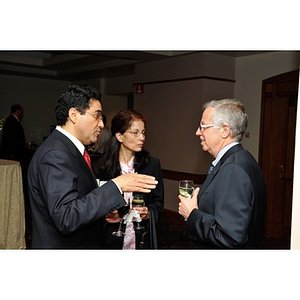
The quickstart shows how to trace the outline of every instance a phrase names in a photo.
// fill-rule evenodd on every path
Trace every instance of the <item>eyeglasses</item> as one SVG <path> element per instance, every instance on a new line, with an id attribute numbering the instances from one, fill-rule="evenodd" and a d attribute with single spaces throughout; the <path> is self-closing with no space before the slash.
<path id="1" fill-rule="evenodd" d="M 98 122 L 102 120 L 103 120 L 103 115 L 101 111 L 98 111 L 94 113 L 91 113 L 86 111 L 86 113 L 87 113 L 93 116 Z"/>
<path id="2" fill-rule="evenodd" d="M 132 134 L 136 137 L 138 137 L 142 134 L 145 138 L 146 134 L 146 130 L 141 131 L 137 130 L 133 131 L 125 131 Z"/>
<path id="3" fill-rule="evenodd" d="M 211 127 L 215 126 L 215 124 L 206 124 L 208 125 L 199 124 L 201 125 L 197 128 L 201 131 L 203 131 L 208 128 Z"/>

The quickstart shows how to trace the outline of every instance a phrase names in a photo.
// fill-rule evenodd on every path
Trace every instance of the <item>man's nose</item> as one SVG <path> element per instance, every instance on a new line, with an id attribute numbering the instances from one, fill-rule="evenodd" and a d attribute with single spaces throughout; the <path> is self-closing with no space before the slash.
<path id="1" fill-rule="evenodd" d="M 99 127 L 103 128 L 104 126 L 103 120 L 101 120 L 103 119 L 99 120 L 98 125 Z"/>

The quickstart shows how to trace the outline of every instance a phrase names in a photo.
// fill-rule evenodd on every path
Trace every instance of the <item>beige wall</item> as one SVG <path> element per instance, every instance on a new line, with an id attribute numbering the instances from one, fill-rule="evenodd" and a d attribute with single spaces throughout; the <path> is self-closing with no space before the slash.
<path id="1" fill-rule="evenodd" d="M 107 118 L 107 126 L 110 127 L 111 125 L 111 120 L 116 113 L 120 111 L 127 108 L 127 93 L 133 93 L 133 76 L 122 76 L 120 77 L 105 79 L 101 79 L 101 100 L 103 107 L 103 111 Z"/>
<path id="2" fill-rule="evenodd" d="M 195 132 L 199 124 L 201 113 L 202 105 L 205 100 L 203 94 L 206 85 L 212 83 L 208 80 L 199 79 L 197 80 L 185 80 L 177 82 L 170 82 L 145 85 L 143 94 L 135 95 L 135 108 L 146 116 L 148 133 L 146 142 L 146 146 L 153 156 L 160 158 L 163 169 L 199 174 L 205 172 L 210 164 L 211 160 L 210 156 L 202 151 L 200 147 L 199 139 L 195 136 Z M 209 90 L 211 97 L 218 98 L 221 94 L 233 97 L 234 83 L 213 82 L 214 89 Z M 208 100 L 208 90 L 206 90 L 206 95 Z"/>
<path id="3" fill-rule="evenodd" d="M 244 103 L 249 117 L 249 122 L 247 131 L 251 134 L 248 139 L 244 139 L 243 144 L 254 156 L 258 160 L 259 142 L 260 114 L 261 102 L 261 95 L 262 81 L 265 79 L 294 70 L 298 69 L 299 67 L 300 52 L 278 51 L 280 52 L 261 54 L 237 58 L 236 61 L 236 72 L 235 97 Z"/>
<path id="4" fill-rule="evenodd" d="M 152 62 L 137 65 L 134 79 L 135 83 L 144 83 L 144 93 L 139 95 L 135 94 L 135 108 L 145 114 L 148 119 L 148 134 L 146 146 L 152 155 L 159 157 L 162 164 L 162 168 L 171 170 L 194 173 L 204 173 L 212 158 L 201 150 L 199 142 L 194 134 L 200 118 L 202 103 L 207 100 L 229 97 L 235 97 L 245 104 L 249 117 L 248 131 L 251 137 L 243 139 L 243 144 L 258 160 L 260 115 L 261 90 L 262 80 L 283 73 L 297 69 L 299 65 L 299 52 L 278 51 L 278 52 L 261 54 L 236 58 L 230 58 L 218 55 L 204 53 L 171 58 L 162 61 Z M 170 180 L 164 180 L 166 191 L 165 208 L 177 211 L 177 182 Z M 219 78 L 236 79 L 235 84 L 224 81 L 203 79 L 187 80 L 194 76 L 209 76 Z M 181 78 L 181 81 L 174 81 Z"/>
<path id="5" fill-rule="evenodd" d="M 146 147 L 152 155 L 159 158 L 163 169 L 198 174 L 206 173 L 212 159 L 210 155 L 201 150 L 199 139 L 194 135 L 199 124 L 203 102 L 212 99 L 218 99 L 224 97 L 233 97 L 234 93 L 235 59 L 230 57 L 205 53 L 170 58 L 165 60 L 140 64 L 136 66 L 134 82 L 144 85 L 144 92 L 140 94 L 135 94 L 134 99 L 135 108 L 146 116 L 148 133 Z M 178 199 L 178 181 L 165 179 L 165 208 L 177 211 Z"/>

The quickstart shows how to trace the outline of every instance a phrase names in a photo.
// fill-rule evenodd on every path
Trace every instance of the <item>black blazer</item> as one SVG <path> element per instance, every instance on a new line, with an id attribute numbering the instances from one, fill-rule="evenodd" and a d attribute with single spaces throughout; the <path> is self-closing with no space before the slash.
<path id="1" fill-rule="evenodd" d="M 31 208 L 33 233 L 32 234 L 32 248 L 51 248 L 84 249 L 101 248 L 101 232 L 103 225 L 103 217 L 109 212 L 123 206 L 125 202 L 122 195 L 114 182 L 109 181 L 103 187 L 99 188 L 93 174 L 86 163 L 83 157 L 74 144 L 64 135 L 55 129 L 53 132 L 43 143 L 37 150 L 31 161 L 28 171 L 28 184 Z"/>
<path id="2" fill-rule="evenodd" d="M 149 159 L 148 163 L 145 168 L 141 169 L 138 173 L 147 175 L 154 176 L 158 182 L 156 188 L 149 193 L 143 193 L 143 197 L 145 202 L 145 206 L 149 208 L 154 215 L 155 222 L 157 222 L 159 219 L 164 209 L 164 188 L 162 175 L 160 162 L 159 159 L 150 156 Z"/>
<path id="3" fill-rule="evenodd" d="M 144 168 L 139 170 L 138 173 L 147 175 L 154 176 L 158 182 L 155 189 L 154 189 L 149 193 L 138 193 L 142 194 L 145 202 L 145 206 L 149 209 L 155 223 L 157 223 L 164 209 L 164 188 L 161 167 L 159 159 L 149 156 L 148 162 Z M 117 238 L 112 236 L 112 232 L 116 231 L 118 229 L 119 223 L 106 223 L 105 221 L 103 229 L 105 235 L 104 248 L 109 249 L 122 249 L 123 243 L 123 238 L 117 237 Z M 149 241 L 150 237 L 150 227 L 149 220 L 147 219 L 142 221 L 142 225 L 148 233 L 147 240 L 146 244 L 147 244 L 146 248 L 150 247 Z M 95 173 L 97 173 L 98 164 L 96 160 L 94 163 Z M 140 232 L 136 236 L 137 248 L 138 246 L 138 241 L 140 238 L 139 234 L 143 234 Z M 155 233 L 152 233 L 152 237 L 156 239 Z"/>
<path id="4" fill-rule="evenodd" d="M 12 113 L 6 120 L 3 127 L 2 139 L 0 151 L 0 157 L 13 160 L 22 161 L 23 159 L 25 146 L 26 142 L 23 128 L 20 122 L 16 118 Z"/>
<path id="5" fill-rule="evenodd" d="M 192 247 L 199 248 L 259 248 L 263 232 L 266 207 L 266 190 L 264 178 L 257 163 L 251 154 L 238 144 L 227 151 L 215 167 L 212 173 L 208 175 L 198 195 L 198 209 L 193 210 L 188 219 L 186 225 L 188 233 L 188 237 L 193 241 Z"/>

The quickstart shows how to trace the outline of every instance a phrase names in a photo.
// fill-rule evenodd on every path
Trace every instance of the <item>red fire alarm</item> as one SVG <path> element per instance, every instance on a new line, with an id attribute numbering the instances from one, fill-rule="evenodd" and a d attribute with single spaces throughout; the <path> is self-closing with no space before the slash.
<path id="1" fill-rule="evenodd" d="M 142 94 L 144 91 L 144 85 L 140 84 L 141 85 L 136 85 L 135 88 L 136 94 Z"/>

